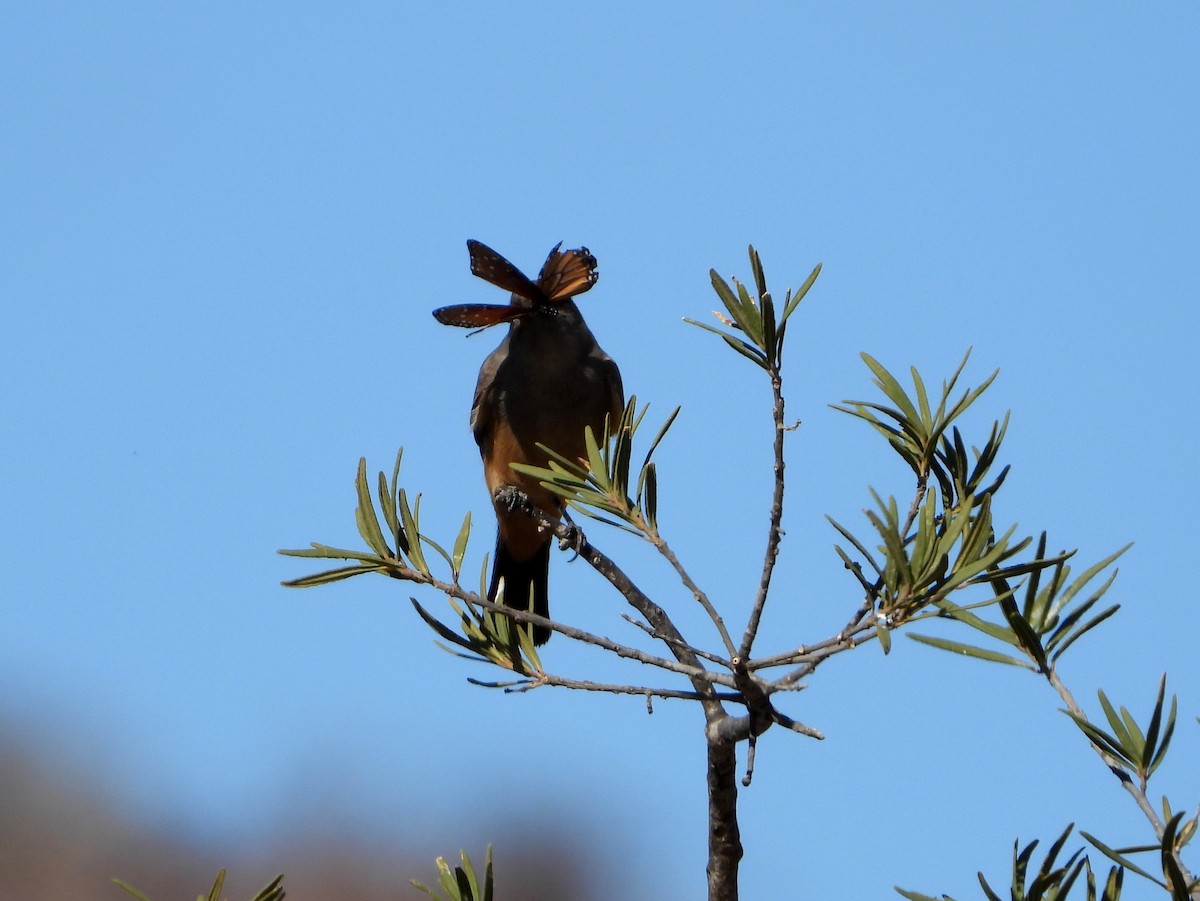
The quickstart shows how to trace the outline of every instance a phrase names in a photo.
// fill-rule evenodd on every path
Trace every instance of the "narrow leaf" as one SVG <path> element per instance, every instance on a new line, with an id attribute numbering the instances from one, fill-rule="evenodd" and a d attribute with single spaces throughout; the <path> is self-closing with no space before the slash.
<path id="1" fill-rule="evenodd" d="M 394 557 L 384 538 L 377 519 L 367 481 L 365 457 L 360 457 L 355 483 L 358 500 L 355 516 L 359 532 L 370 548 L 382 557 Z"/>
<path id="2" fill-rule="evenodd" d="M 920 418 L 910 399 L 899 383 L 884 366 L 868 354 L 860 353 L 861 357 L 874 374 L 879 386 L 884 393 L 904 414 L 902 418 L 915 425 L 920 422 Z"/>
<path id="3" fill-rule="evenodd" d="M 386 571 L 384 566 L 359 566 L 346 567 L 319 573 L 280 583 L 285 587 L 294 588 L 307 588 L 339 581 L 368 572 L 382 572 Z"/>
<path id="4" fill-rule="evenodd" d="M 1114 614 L 1120 609 L 1119 605 L 1114 605 L 1095 617 L 1075 632 L 1060 645 L 1052 656 L 1055 661 L 1064 654 L 1067 649 L 1079 638 Z"/>
<path id="5" fill-rule="evenodd" d="M 782 321 L 786 321 L 791 315 L 799 304 L 804 298 L 820 274 L 822 265 L 818 263 L 801 287 L 792 294 L 790 299 L 786 304 L 784 312 L 782 317 Z"/>
<path id="6" fill-rule="evenodd" d="M 405 492 L 402 488 L 399 493 L 399 505 L 404 532 L 409 536 L 410 541 L 409 556 L 414 567 L 424 575 L 429 575 L 429 569 L 420 545 L 420 534 L 416 517 L 409 506 Z M 420 497 L 418 494 L 418 505 Z"/>
<path id="7" fill-rule="evenodd" d="M 949 652 L 993 662 L 1005 664 L 1027 669 L 1032 669 L 1029 663 L 998 652 L 945 639 L 929 636 L 909 633 L 909 637 L 914 640 Z"/>
<path id="8" fill-rule="evenodd" d="M 1108 846 L 1092 835 L 1080 829 L 1080 835 L 1099 850 L 1103 854 L 1118 865 L 1139 875 L 1155 883 L 1161 887 L 1166 888 L 1165 883 L 1159 878 L 1152 875 L 1115 849 Z"/>
<path id="9" fill-rule="evenodd" d="M 457 581 L 465 554 L 469 538 L 471 526 L 471 514 L 469 510 L 465 515 L 463 523 L 453 545 L 452 556 L 452 562 L 454 579 Z"/>

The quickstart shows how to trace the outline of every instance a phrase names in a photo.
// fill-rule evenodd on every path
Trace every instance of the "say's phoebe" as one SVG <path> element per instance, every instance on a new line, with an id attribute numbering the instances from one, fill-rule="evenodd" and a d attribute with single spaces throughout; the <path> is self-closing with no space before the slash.
<path id="1" fill-rule="evenodd" d="M 549 456 L 535 446 L 540 443 L 568 458 L 586 460 L 585 429 L 590 426 L 599 441 L 607 420 L 614 429 L 625 407 L 619 368 L 597 343 L 572 298 L 591 288 L 598 278 L 595 259 L 586 248 L 564 251 L 553 248 L 534 283 L 503 257 L 478 241 L 468 241 L 472 273 L 512 293 L 509 305 L 468 304 L 438 309 L 433 315 L 443 324 L 482 328 L 508 321 L 509 333 L 481 365 L 469 421 L 481 453 L 485 477 L 498 521 L 498 534 L 488 595 L 493 602 L 503 581 L 505 604 L 549 617 L 547 582 L 551 533 L 541 530 L 533 519 L 494 501 L 496 489 L 509 484 L 523 491 L 535 506 L 557 518 L 565 511 L 561 499 L 529 477 L 511 470 L 512 462 L 547 467 Z M 532 629 L 535 645 L 547 642 L 552 630 L 539 626 Z"/>

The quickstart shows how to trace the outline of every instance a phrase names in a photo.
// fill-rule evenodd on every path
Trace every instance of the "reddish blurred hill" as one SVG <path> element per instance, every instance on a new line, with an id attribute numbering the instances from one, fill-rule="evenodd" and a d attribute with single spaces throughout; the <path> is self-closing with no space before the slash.
<path id="1" fill-rule="evenodd" d="M 419 835 L 419 849 L 410 834 L 393 841 L 364 829 L 356 834 L 338 824 L 325 835 L 314 823 L 294 830 L 286 825 L 240 848 L 215 848 L 185 833 L 184 827 L 166 829 L 134 820 L 121 809 L 120 800 L 78 769 L 52 761 L 55 754 L 11 728 L 0 725 L 0 896 L 7 901 L 118 901 L 131 897 L 110 882 L 117 876 L 157 901 L 190 901 L 209 889 L 219 868 L 227 868 L 225 894 L 230 901 L 245 901 L 280 872 L 288 899 L 301 901 L 389 901 L 428 898 L 409 884 L 413 878 L 432 886 L 436 882 L 435 855 L 457 862 L 461 838 Z M 594 885 L 602 864 L 578 844 L 578 825 L 521 822 L 496 840 L 497 901 L 594 901 L 602 896 L 575 882 Z M 473 861 L 482 865 L 484 848 L 467 847 Z"/>

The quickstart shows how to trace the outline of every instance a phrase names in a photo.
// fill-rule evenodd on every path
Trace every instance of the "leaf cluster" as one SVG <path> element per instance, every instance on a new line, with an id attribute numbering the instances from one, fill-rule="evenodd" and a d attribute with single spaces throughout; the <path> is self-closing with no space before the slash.
<path id="1" fill-rule="evenodd" d="M 710 269 L 710 277 L 714 290 L 722 302 L 729 316 L 714 311 L 714 315 L 720 323 L 734 332 L 727 331 L 687 317 L 684 321 L 719 336 L 734 350 L 769 372 L 777 373 L 781 367 L 784 338 L 788 321 L 820 274 L 821 264 L 817 265 L 802 285 L 794 293 L 789 289 L 785 296 L 782 315 L 777 318 L 773 298 L 767 287 L 761 258 L 753 245 L 747 247 L 756 290 L 753 296 L 745 285 L 734 277 L 731 284 L 719 275 L 715 269 Z"/>
<path id="2" fill-rule="evenodd" d="M 1021 653 L 1021 657 L 972 644 L 912 633 L 912 639 L 947 651 L 1042 672 L 1048 674 L 1068 648 L 1084 635 L 1116 613 L 1121 605 L 1113 604 L 1093 614 L 1094 608 L 1111 586 L 1118 572 L 1116 568 L 1084 598 L 1083 593 L 1096 577 L 1109 567 L 1128 549 L 1127 545 L 1085 570 L 1074 581 L 1070 581 L 1071 568 L 1066 562 L 1074 552 L 1046 556 L 1047 536 L 1042 532 L 1031 561 L 1027 564 L 1029 576 L 1018 604 L 1016 591 L 1008 581 L 1009 572 L 991 571 L 987 575 L 1003 617 L 1003 622 L 989 621 L 967 609 L 947 604 L 941 605 L 941 615 L 951 618 Z M 1047 572 L 1050 577 L 1043 583 L 1042 575 Z"/>
<path id="3" fill-rule="evenodd" d="M 1155 705 L 1146 729 L 1142 730 L 1124 705 L 1117 711 L 1102 690 L 1098 691 L 1099 700 L 1111 731 L 1107 731 L 1093 724 L 1083 715 L 1070 710 L 1062 711 L 1072 718 L 1088 738 L 1103 752 L 1121 761 L 1137 775 L 1143 791 L 1148 780 L 1164 759 L 1174 732 L 1177 709 L 1177 698 L 1173 695 L 1164 723 L 1164 710 L 1166 674 L 1161 678 Z M 1187 838 L 1196 830 L 1193 820 Z"/>
<path id="4" fill-rule="evenodd" d="M 1086 832 L 1081 832 L 1082 836 L 1104 854 L 1119 865 L 1151 881 L 1169 893 L 1173 901 L 1193 901 L 1200 888 L 1200 879 L 1190 878 L 1182 870 L 1179 860 L 1179 853 L 1195 834 L 1197 825 L 1197 814 L 1188 819 L 1183 811 L 1172 812 L 1165 796 L 1162 801 L 1165 824 L 1161 841 L 1156 844 L 1113 849 Z M 1139 853 L 1152 853 L 1158 857 L 1163 879 L 1152 874 L 1132 861 L 1129 855 Z"/>
<path id="5" fill-rule="evenodd" d="M 415 880 L 411 883 L 418 889 L 438 901 L 493 901 L 493 869 L 492 848 L 490 844 L 486 850 L 485 867 L 482 883 L 478 878 L 473 865 L 465 851 L 460 851 L 462 864 L 452 869 L 445 859 L 440 857 L 436 860 L 439 876 L 440 893 Z"/>
<path id="6" fill-rule="evenodd" d="M 649 538 L 658 534 L 657 471 L 652 456 L 681 410 L 677 407 L 668 417 L 649 446 L 638 471 L 635 496 L 629 496 L 634 437 L 648 410 L 648 405 L 638 412 L 636 396 L 631 396 L 615 429 L 609 424 L 599 442 L 589 426 L 585 433 L 587 462 L 569 458 L 542 444 L 537 445 L 549 456 L 548 466 L 540 467 L 522 464 L 512 464 L 516 471 L 537 479 L 542 486 L 562 498 L 573 509 L 589 517 Z"/>
<path id="7" fill-rule="evenodd" d="M 420 530 L 421 494 L 410 505 L 406 490 L 398 484 L 404 448 L 399 449 L 390 477 L 379 471 L 374 497 L 370 489 L 365 458 L 360 458 L 355 479 L 356 499 L 355 522 L 368 551 L 348 550 L 313 542 L 309 548 L 279 551 L 282 555 L 307 558 L 355 560 L 354 564 L 283 582 L 286 587 L 303 588 L 332 583 L 367 573 L 381 573 L 399 579 L 432 585 L 451 592 L 458 587 L 471 530 L 471 516 L 468 511 L 449 551 Z M 458 618 L 461 631 L 455 632 L 432 615 L 413 598 L 409 598 L 419 615 L 438 635 L 462 651 L 438 643 L 445 650 L 470 659 L 487 661 L 522 675 L 532 676 L 541 671 L 541 664 L 527 628 L 522 628 L 514 618 L 500 611 L 504 599 L 498 596 L 496 604 L 485 602 L 487 561 L 485 556 L 478 595 L 459 590 L 460 604 L 450 592 L 447 599 Z M 443 584 L 434 576 L 424 549 L 428 548 L 448 565 L 452 585 Z"/>
<path id="8" fill-rule="evenodd" d="M 846 567 L 856 576 L 870 603 L 880 611 L 879 636 L 887 648 L 886 629 L 908 620 L 930 605 L 944 612 L 963 609 L 948 600 L 951 593 L 970 586 L 1015 577 L 1051 564 L 1047 561 L 1015 562 L 1015 557 L 1029 545 L 1030 539 L 1013 540 L 1015 526 L 998 535 L 991 504 L 1009 469 L 989 479 L 1009 421 L 995 422 L 983 447 L 968 449 L 956 422 L 993 382 L 996 373 L 955 397 L 956 386 L 969 357 L 969 351 L 950 379 L 943 382 L 935 405 L 919 373 L 912 368 L 913 391 L 911 396 L 882 364 L 867 354 L 862 355 L 889 404 L 866 401 L 846 401 L 833 408 L 869 423 L 913 471 L 917 479 L 914 497 L 905 513 L 894 496 L 884 497 L 872 490 L 875 507 L 864 512 L 876 535 L 879 558 L 845 526 L 830 518 L 831 524 L 857 553 L 857 558 L 839 544 L 834 547 Z"/>
<path id="9" fill-rule="evenodd" d="M 283 901 L 285 894 L 282 884 L 283 876 L 279 875 L 266 886 L 253 896 L 252 901 Z M 222 868 L 218 873 L 213 885 L 208 893 L 197 896 L 197 901 L 222 901 L 222 894 L 226 871 Z M 148 896 L 118 878 L 112 881 L 127 893 L 140 901 L 152 901 Z"/>
<path id="10" fill-rule="evenodd" d="M 459 618 L 460 632 L 455 632 L 430 613 L 414 597 L 410 600 L 420 617 L 439 635 L 446 641 L 462 650 L 458 651 L 448 645 L 436 642 L 443 650 L 467 659 L 489 662 L 520 675 L 533 677 L 541 671 L 541 663 L 529 629 L 521 626 L 512 617 L 469 603 L 461 603 L 448 596 L 448 602 Z M 486 589 L 481 587 L 480 597 L 486 596 Z"/>
<path id="11" fill-rule="evenodd" d="M 1009 899 L 1013 901 L 1065 901 L 1080 875 L 1085 875 L 1086 901 L 1118 901 L 1123 883 L 1123 871 L 1120 866 L 1111 868 L 1103 888 L 1098 890 L 1095 875 L 1081 847 L 1060 864 L 1058 858 L 1073 828 L 1071 823 L 1049 848 L 1041 864 L 1031 880 L 1029 870 L 1038 841 L 1034 840 L 1023 848 L 1014 842 Z M 949 894 L 936 897 L 895 887 L 896 892 L 909 901 L 955 901 Z M 980 871 L 977 876 L 987 901 L 1001 901 L 1001 896 L 990 885 Z"/>
<path id="12" fill-rule="evenodd" d="M 429 546 L 448 562 L 456 578 L 460 571 L 471 520 L 468 513 L 454 546 L 453 554 L 449 554 L 435 542 L 420 533 L 419 524 L 421 496 L 417 496 L 414 504 L 410 505 L 405 490 L 398 485 L 403 452 L 403 447 L 397 454 L 390 480 L 380 471 L 377 481 L 378 504 L 384 518 L 381 523 L 368 482 L 365 458 L 360 458 L 355 480 L 357 503 L 355 514 L 357 529 L 370 551 L 347 550 L 313 542 L 309 548 L 279 550 L 284 556 L 354 560 L 355 564 L 283 582 L 286 587 L 311 587 L 338 581 L 366 573 L 379 572 L 398 578 L 414 579 L 418 576 L 432 576 L 421 544 Z"/>

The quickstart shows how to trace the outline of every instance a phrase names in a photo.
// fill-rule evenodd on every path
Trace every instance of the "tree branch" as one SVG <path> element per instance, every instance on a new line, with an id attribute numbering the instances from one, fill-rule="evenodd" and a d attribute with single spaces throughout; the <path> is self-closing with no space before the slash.
<path id="1" fill-rule="evenodd" d="M 665 540 L 655 531 L 646 533 L 654 546 L 674 568 L 682 583 L 692 594 L 695 599 L 704 609 L 714 624 L 725 647 L 727 652 L 731 657 L 736 655 L 737 651 L 722 618 L 713 606 L 705 593 L 699 588 L 679 561 Z"/>
<path id="2" fill-rule="evenodd" d="M 495 603 L 474 593 L 467 591 L 457 584 L 449 583 L 408 570 L 405 575 L 395 577 L 430 585 L 448 595 L 493 613 L 505 616 L 517 622 L 545 627 L 578 641 L 594 645 L 622 657 L 685 676 L 690 680 L 716 683 L 731 688 L 736 687 L 732 675 L 709 671 L 701 666 L 692 666 L 653 655 L 594 634 L 521 609 Z"/>
<path id="3" fill-rule="evenodd" d="M 704 698 L 703 704 L 707 720 L 711 721 L 727 715 L 715 694 L 712 677 L 663 609 L 648 598 L 614 562 L 590 543 L 581 529 L 573 523 L 555 520 L 536 507 L 523 492 L 511 486 L 505 486 L 496 493 L 496 497 L 512 509 L 521 511 L 573 549 L 612 585 L 640 613 L 669 648 L 679 662 L 692 670 L 687 674 L 696 692 Z"/>
<path id="4" fill-rule="evenodd" d="M 708 700 L 704 696 L 692 691 L 631 685 L 618 685 L 566 678 L 543 672 L 533 678 L 509 683 L 488 683 L 477 680 L 472 681 L 483 686 L 502 688 L 507 692 L 521 692 L 530 691 L 544 685 L 584 691 L 697 701 Z M 716 692 L 713 696 L 720 700 L 736 703 L 743 703 L 742 697 L 738 694 L 726 692 Z"/>
<path id="5" fill-rule="evenodd" d="M 744 660 L 749 658 L 765 605 L 782 535 L 781 527 L 785 482 L 784 437 L 786 432 L 784 402 L 781 376 L 777 366 L 772 365 L 769 371 L 773 395 L 774 453 L 774 486 L 769 518 L 768 537 L 760 583 L 756 597 L 738 653 Z"/>

